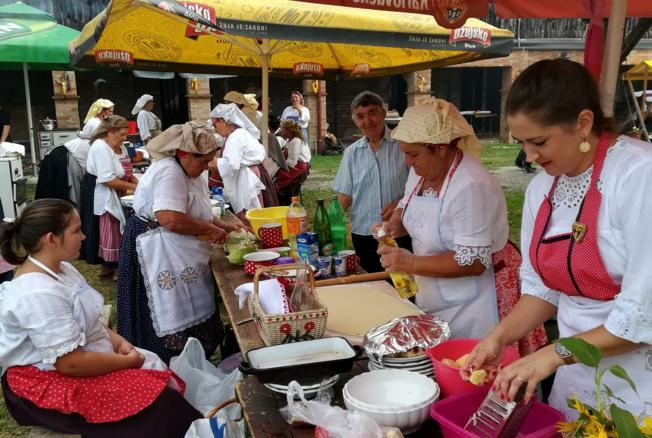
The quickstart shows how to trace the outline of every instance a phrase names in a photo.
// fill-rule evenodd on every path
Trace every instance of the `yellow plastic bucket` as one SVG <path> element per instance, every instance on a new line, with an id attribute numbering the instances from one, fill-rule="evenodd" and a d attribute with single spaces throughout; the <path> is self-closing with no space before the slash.
<path id="1" fill-rule="evenodd" d="M 248 210 L 246 213 L 246 217 L 250 222 L 256 236 L 258 236 L 258 230 L 262 224 L 269 223 L 280 223 L 282 226 L 283 240 L 288 240 L 286 216 L 288 208 L 287 206 L 282 206 L 280 207 L 272 207 Z"/>

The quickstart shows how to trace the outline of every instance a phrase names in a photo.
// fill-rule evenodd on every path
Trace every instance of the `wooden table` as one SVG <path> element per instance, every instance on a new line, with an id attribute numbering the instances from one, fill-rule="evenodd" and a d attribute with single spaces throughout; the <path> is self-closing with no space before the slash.
<path id="1" fill-rule="evenodd" d="M 286 405 L 286 396 L 270 391 L 254 377 L 248 376 L 236 383 L 236 397 L 241 404 L 243 413 L 250 435 L 255 438 L 303 438 L 314 437 L 314 427 L 309 427 L 298 428 L 289 426 L 280 415 L 279 408 Z M 233 291 L 241 284 L 253 281 L 252 277 L 244 273 L 242 266 L 231 265 L 226 259 L 224 249 L 215 249 L 212 261 L 212 269 L 225 307 L 234 330 L 237 341 L 243 354 L 252 349 L 265 346 L 253 322 L 239 323 L 250 318 L 247 308 L 239 309 L 238 298 Z M 366 360 L 356 361 L 352 371 L 341 376 L 340 380 L 334 387 L 336 404 L 343 407 L 341 392 L 344 384 L 355 375 L 366 371 Z M 409 436 L 415 438 L 437 438 L 441 436 L 438 426 L 433 420 L 429 420 L 420 431 Z M 226 215 L 225 220 L 234 220 L 231 216 Z"/>

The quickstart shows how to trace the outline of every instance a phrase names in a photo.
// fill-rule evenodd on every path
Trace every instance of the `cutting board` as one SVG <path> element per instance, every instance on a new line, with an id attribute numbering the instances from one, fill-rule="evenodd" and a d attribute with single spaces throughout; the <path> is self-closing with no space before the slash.
<path id="1" fill-rule="evenodd" d="M 397 291 L 386 281 L 373 281 L 342 285 L 317 287 L 316 291 L 319 298 L 327 307 L 329 313 L 327 325 L 326 336 L 340 336 L 345 338 L 355 345 L 361 345 L 365 334 L 370 329 L 383 324 L 394 318 L 425 313 L 408 300 L 401 299 Z"/>

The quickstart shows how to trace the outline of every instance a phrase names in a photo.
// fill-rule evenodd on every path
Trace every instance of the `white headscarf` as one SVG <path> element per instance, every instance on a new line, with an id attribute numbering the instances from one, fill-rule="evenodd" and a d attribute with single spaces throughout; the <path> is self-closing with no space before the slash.
<path id="1" fill-rule="evenodd" d="M 454 139 L 459 138 L 458 148 L 479 158 L 482 149 L 482 145 L 475 135 L 472 127 L 453 104 L 444 100 L 432 97 L 417 105 L 407 108 L 399 124 L 393 131 L 391 135 L 393 139 L 409 143 L 440 144 L 450 144 Z"/>
<path id="2" fill-rule="evenodd" d="M 219 118 L 230 124 L 236 125 L 246 130 L 257 140 L 260 136 L 260 131 L 244 113 L 238 108 L 236 104 L 230 103 L 232 104 L 219 104 L 211 111 L 209 115 L 211 119 L 215 119 Z"/>
<path id="3" fill-rule="evenodd" d="M 144 108 L 147 103 L 154 100 L 152 95 L 147 94 L 143 94 L 137 101 L 132 110 L 132 112 L 131 110 L 132 115 L 136 115 Z"/>
<path id="4" fill-rule="evenodd" d="M 91 119 L 99 114 L 102 110 L 113 107 L 114 103 L 107 99 L 100 98 L 95 101 L 91 106 L 84 120 L 84 125 Z"/>

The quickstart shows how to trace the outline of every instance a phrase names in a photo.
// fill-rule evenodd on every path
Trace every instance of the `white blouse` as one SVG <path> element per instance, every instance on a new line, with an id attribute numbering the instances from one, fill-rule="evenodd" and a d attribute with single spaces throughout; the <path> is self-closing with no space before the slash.
<path id="1" fill-rule="evenodd" d="M 137 124 L 139 135 L 143 142 L 152 137 L 151 131 L 160 130 L 161 128 L 159 124 L 160 120 L 154 114 L 149 111 L 143 109 L 138 113 L 137 118 Z"/>
<path id="2" fill-rule="evenodd" d="M 120 155 L 116 154 L 110 146 L 102 139 L 98 139 L 91 145 L 87 159 L 87 171 L 91 174 L 97 177 L 94 194 L 94 215 L 103 215 L 107 210 L 107 202 L 114 189 L 110 188 L 103 183 L 124 177 L 125 171 L 120 161 L 120 158 L 129 156 L 127 150 L 122 144 Z"/>
<path id="3" fill-rule="evenodd" d="M 615 283 L 621 285 L 621 290 L 613 302 L 613 308 L 604 324 L 607 330 L 614 335 L 632 342 L 652 344 L 652 270 L 650 266 L 652 207 L 650 192 L 652 185 L 652 145 L 626 137 L 619 137 L 616 143 L 608 152 L 597 187 L 603 196 L 598 216 L 598 246 L 605 268 Z M 550 190 L 555 178 L 541 171 L 530 183 L 526 191 L 522 218 L 521 241 L 523 260 L 521 268 L 522 292 L 541 298 L 557 306 L 561 293 L 546 287 L 531 265 L 529 253 L 535 219 L 541 203 Z M 588 188 L 593 168 L 575 177 L 561 176 L 552 198 L 553 210 L 546 237 L 558 234 L 570 233 L 582 200 Z"/>
<path id="4" fill-rule="evenodd" d="M 97 117 L 93 117 L 85 124 L 80 134 L 80 137 L 84 139 L 89 139 L 91 138 L 93 133 L 97 127 L 99 127 L 102 121 Z"/>
<path id="5" fill-rule="evenodd" d="M 16 365 L 34 365 L 43 370 L 52 370 L 57 359 L 79 347 L 87 351 L 112 352 L 113 348 L 107 331 L 99 319 L 102 311 L 104 300 L 101 294 L 90 287 L 79 272 L 69 263 L 61 262 L 60 282 L 43 273 L 28 273 L 0 285 L 0 366 L 3 370 Z"/>
<path id="6" fill-rule="evenodd" d="M 181 167 L 173 157 L 167 157 L 153 163 L 140 179 L 134 197 L 133 209 L 136 215 L 144 219 L 156 221 L 155 212 L 167 210 L 188 214 L 194 218 L 212 221 L 212 213 L 210 204 L 208 187 L 204 180 L 201 176 L 196 178 L 188 178 Z"/>
<path id="7" fill-rule="evenodd" d="M 238 128 L 229 135 L 225 143 L 222 157 L 217 159 L 217 166 L 224 183 L 225 194 L 233 209 L 236 214 L 243 210 L 247 210 L 261 207 L 257 196 L 265 187 L 257 176 L 250 170 L 248 166 L 262 164 L 266 157 L 265 148 L 243 128 Z"/>
<path id="8" fill-rule="evenodd" d="M 286 162 L 289 168 L 292 168 L 296 166 L 297 162 L 301 161 L 307 163 L 309 163 L 311 159 L 311 153 L 309 148 L 306 142 L 297 137 L 294 138 L 285 144 L 288 151 L 288 156 Z"/>
<path id="9" fill-rule="evenodd" d="M 443 242 L 447 245 L 449 251 L 455 251 L 455 260 L 462 266 L 469 266 L 478 258 L 487 268 L 492 264 L 492 254 L 503 249 L 509 237 L 509 228 L 505 198 L 499 183 L 477 159 L 465 154 L 458 166 L 444 194 L 439 228 Z M 421 177 L 411 168 L 406 182 L 405 193 L 397 208 L 404 208 Z"/>
<path id="10" fill-rule="evenodd" d="M 287 106 L 284 110 L 281 116 L 281 121 L 290 120 L 294 120 L 302 129 L 307 129 L 310 118 L 310 114 L 309 110 L 305 105 L 300 112 L 292 106 Z"/>

